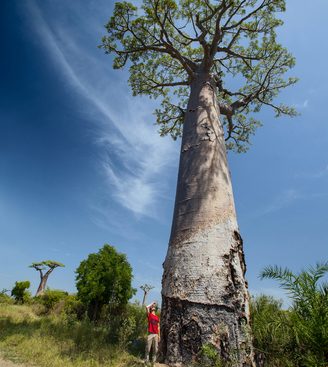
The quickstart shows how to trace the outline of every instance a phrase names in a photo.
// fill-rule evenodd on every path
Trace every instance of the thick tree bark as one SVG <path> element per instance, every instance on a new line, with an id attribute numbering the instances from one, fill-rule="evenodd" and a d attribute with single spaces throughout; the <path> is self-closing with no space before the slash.
<path id="1" fill-rule="evenodd" d="M 216 348 L 221 358 L 239 367 L 253 366 L 253 353 L 250 333 L 247 284 L 244 278 L 245 264 L 242 243 L 237 223 L 229 169 L 227 162 L 223 129 L 219 119 L 220 114 L 216 99 L 216 87 L 210 75 L 205 73 L 199 73 L 192 83 L 189 103 L 184 123 L 179 171 L 175 207 L 168 252 L 164 264 L 162 287 L 161 352 L 166 363 L 172 366 L 188 365 L 199 356 L 202 344 L 211 344 Z"/>

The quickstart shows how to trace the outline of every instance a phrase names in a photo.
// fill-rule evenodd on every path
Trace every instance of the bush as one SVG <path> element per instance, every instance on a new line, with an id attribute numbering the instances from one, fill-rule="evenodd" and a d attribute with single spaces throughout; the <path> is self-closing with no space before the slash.
<path id="1" fill-rule="evenodd" d="M 270 296 L 261 295 L 257 297 L 252 297 L 250 304 L 251 312 L 251 322 L 254 341 L 255 357 L 258 366 L 275 367 L 283 367 L 294 366 L 293 361 L 293 338 L 290 326 L 291 322 L 290 318 L 291 316 L 290 312 L 282 309 L 282 302 Z"/>
<path id="2" fill-rule="evenodd" d="M 68 296 L 68 292 L 67 292 L 60 290 L 55 290 L 47 289 L 43 294 L 34 298 L 34 300 L 44 306 L 45 312 L 48 313 L 52 310 L 54 309 L 55 305 L 59 303 L 60 301 L 65 300 Z"/>
<path id="3" fill-rule="evenodd" d="M 131 336 L 131 340 L 143 339 L 146 337 L 147 333 L 147 320 L 145 308 L 143 307 L 138 303 L 131 303 L 133 304 L 128 304 L 127 309 L 128 314 L 135 319 L 135 326 L 134 331 Z"/>
<path id="4" fill-rule="evenodd" d="M 15 303 L 21 303 L 21 304 L 29 302 L 31 298 L 31 294 L 27 290 L 30 286 L 30 282 L 28 281 L 16 281 L 15 284 L 14 288 L 12 289 L 11 294 L 14 298 L 15 299 Z"/>
<path id="5" fill-rule="evenodd" d="M 109 337 L 112 342 L 115 342 L 122 347 L 128 347 L 133 349 L 137 351 L 141 345 L 144 353 L 144 341 L 146 336 L 147 330 L 147 319 L 145 310 L 137 303 L 132 304 L 128 304 L 125 308 L 121 310 L 121 314 L 113 316 L 109 313 Z"/>
<path id="6" fill-rule="evenodd" d="M 0 303 L 6 304 L 10 304 L 14 303 L 14 301 L 11 297 L 4 293 L 0 293 Z"/>
<path id="7" fill-rule="evenodd" d="M 328 283 L 322 279 L 328 272 L 328 261 L 322 263 L 318 263 L 314 266 L 300 272 L 297 275 L 287 268 L 283 268 L 276 266 L 269 266 L 262 271 L 261 278 L 275 279 L 279 282 L 280 286 L 288 292 L 293 302 L 290 312 L 289 323 L 289 328 L 293 335 L 294 342 L 293 349 L 293 355 L 295 359 L 295 365 L 307 367 L 326 367 L 328 363 Z"/>
<path id="8" fill-rule="evenodd" d="M 75 294 L 70 294 L 61 302 L 60 303 L 62 306 L 62 312 L 71 319 L 82 320 L 86 312 L 86 305 L 85 305 L 79 300 Z"/>

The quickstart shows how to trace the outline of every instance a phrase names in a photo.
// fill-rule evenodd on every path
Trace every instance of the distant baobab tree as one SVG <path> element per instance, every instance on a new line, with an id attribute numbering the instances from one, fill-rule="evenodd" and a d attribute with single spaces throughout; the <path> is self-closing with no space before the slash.
<path id="1" fill-rule="evenodd" d="M 145 284 L 139 287 L 143 290 L 144 294 L 143 297 L 142 306 L 145 306 L 147 294 L 148 294 L 150 290 L 154 288 L 155 287 L 148 284 Z"/>
<path id="2" fill-rule="evenodd" d="M 39 271 L 40 275 L 40 283 L 35 296 L 38 296 L 45 292 L 46 285 L 49 276 L 55 268 L 60 267 L 64 267 L 65 265 L 59 262 L 54 261 L 50 260 L 46 260 L 40 262 L 32 263 L 29 267 L 33 268 L 38 271 Z"/>

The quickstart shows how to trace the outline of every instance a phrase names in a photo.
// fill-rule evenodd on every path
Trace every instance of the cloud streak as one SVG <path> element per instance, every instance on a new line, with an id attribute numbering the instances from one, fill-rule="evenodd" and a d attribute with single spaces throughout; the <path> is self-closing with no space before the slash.
<path id="1" fill-rule="evenodd" d="M 296 109 L 307 109 L 309 106 L 309 100 L 307 99 L 305 100 L 301 103 L 296 103 L 295 106 Z"/>
<path id="2" fill-rule="evenodd" d="M 270 213 L 278 211 L 283 208 L 287 207 L 293 203 L 295 201 L 303 197 L 299 194 L 299 192 L 293 189 L 290 189 L 285 191 L 279 195 L 275 197 L 273 201 L 264 209 L 262 214 L 270 214 Z"/>
<path id="3" fill-rule="evenodd" d="M 309 172 L 305 172 L 299 173 L 295 175 L 296 178 L 315 179 L 320 179 L 328 176 L 328 163 L 325 167 L 320 169 L 316 171 Z"/>
<path id="4" fill-rule="evenodd" d="M 116 201 L 130 212 L 138 216 L 156 216 L 156 205 L 165 192 L 165 184 L 159 180 L 159 174 L 163 177 L 166 169 L 175 164 L 176 145 L 168 139 L 163 139 L 159 137 L 149 120 L 153 120 L 154 105 L 144 99 L 133 98 L 127 95 L 127 89 L 118 76 L 114 75 L 109 65 L 109 57 L 105 60 L 102 55 L 88 35 L 100 33 L 99 24 L 102 24 L 100 19 L 92 19 L 82 13 L 78 30 L 65 21 L 64 16 L 62 20 L 56 19 L 56 23 L 32 1 L 26 5 L 35 30 L 45 49 L 57 71 L 75 92 L 83 102 L 81 112 L 97 123 L 97 130 L 93 137 L 95 142 L 99 147 L 101 159 L 99 166 L 102 170 L 109 192 Z M 78 32 L 84 29 L 89 31 L 82 35 Z M 87 42 L 80 43 L 84 35 Z M 79 8 L 74 10 L 83 11 Z"/>
<path id="5" fill-rule="evenodd" d="M 309 193 L 309 194 L 293 189 L 289 189 L 282 192 L 281 194 L 277 195 L 267 207 L 263 209 L 259 215 L 264 215 L 273 213 L 279 211 L 284 208 L 288 207 L 292 205 L 296 202 L 300 200 L 311 200 L 320 198 L 327 197 L 328 195 L 327 193 Z"/>

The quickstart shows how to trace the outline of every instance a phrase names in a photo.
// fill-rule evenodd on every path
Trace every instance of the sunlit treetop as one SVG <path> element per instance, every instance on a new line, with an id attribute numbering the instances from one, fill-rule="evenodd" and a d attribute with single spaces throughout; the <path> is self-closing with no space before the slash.
<path id="1" fill-rule="evenodd" d="M 280 90 L 297 82 L 296 78 L 283 76 L 295 65 L 295 58 L 277 42 L 276 29 L 284 23 L 276 16 L 285 11 L 285 0 L 222 0 L 218 1 L 184 0 L 180 1 L 168 0 L 144 0 L 139 8 L 129 2 L 119 2 L 115 4 L 114 12 L 107 25 L 108 35 L 103 37 L 101 47 L 108 53 L 114 54 L 113 67 L 119 69 L 128 66 L 130 70 L 129 82 L 134 95 L 144 95 L 161 99 L 161 107 L 155 110 L 161 135 L 170 135 L 175 139 L 181 135 L 181 128 L 188 100 L 190 85 L 199 73 L 209 73 L 217 87 L 217 96 L 226 134 L 227 148 L 240 152 L 247 150 L 250 137 L 261 123 L 253 117 L 265 105 L 270 106 L 278 117 L 283 114 L 292 116 L 296 114 L 294 108 L 281 104 L 276 104 L 275 99 Z"/>
<path id="2" fill-rule="evenodd" d="M 32 263 L 29 267 L 34 268 L 37 270 L 41 271 L 47 269 L 45 268 L 54 269 L 57 267 L 64 267 L 65 265 L 59 262 L 51 260 L 44 260 L 46 261 L 36 262 Z"/>

